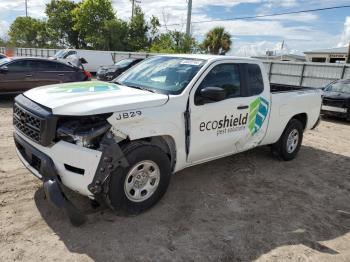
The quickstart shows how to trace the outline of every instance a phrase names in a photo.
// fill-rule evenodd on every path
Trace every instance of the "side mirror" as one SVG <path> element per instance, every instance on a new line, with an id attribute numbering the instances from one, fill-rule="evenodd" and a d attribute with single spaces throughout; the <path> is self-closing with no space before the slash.
<path id="1" fill-rule="evenodd" d="M 226 99 L 226 92 L 223 88 L 219 87 L 205 87 L 200 91 L 201 97 L 212 102 L 215 102 L 220 101 Z"/>
<path id="2" fill-rule="evenodd" d="M 7 73 L 8 71 L 8 67 L 7 66 L 3 66 L 1 67 L 0 68 L 0 73 Z"/>

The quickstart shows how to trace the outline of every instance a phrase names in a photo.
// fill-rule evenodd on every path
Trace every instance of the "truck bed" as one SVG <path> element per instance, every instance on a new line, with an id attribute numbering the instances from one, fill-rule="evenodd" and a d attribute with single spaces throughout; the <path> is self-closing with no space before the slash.
<path id="1" fill-rule="evenodd" d="M 289 120 L 294 116 L 300 114 L 305 114 L 306 122 L 305 130 L 312 128 L 317 121 L 319 116 L 321 105 L 321 91 L 315 88 L 303 88 L 285 85 L 277 85 L 271 84 L 271 108 L 267 133 L 262 143 L 263 144 L 271 144 L 276 142 L 280 137 Z"/>
<path id="2" fill-rule="evenodd" d="M 308 87 L 303 87 L 291 85 L 287 85 L 279 84 L 270 83 L 270 89 L 271 93 L 277 93 L 284 92 L 297 91 L 312 90 L 310 89 L 314 90 L 316 88 Z"/>

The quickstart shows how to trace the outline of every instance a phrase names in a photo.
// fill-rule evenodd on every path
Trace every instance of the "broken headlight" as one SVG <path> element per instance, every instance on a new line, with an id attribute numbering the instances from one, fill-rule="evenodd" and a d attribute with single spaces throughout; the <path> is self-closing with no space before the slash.
<path id="1" fill-rule="evenodd" d="M 110 114 L 106 115 L 91 116 L 77 117 L 64 117 L 58 121 L 58 126 L 56 134 L 56 139 L 57 141 L 61 140 L 78 145 L 89 148 L 95 149 L 99 147 L 99 143 L 104 134 L 110 129 L 111 125 L 105 120 L 111 115 Z"/>

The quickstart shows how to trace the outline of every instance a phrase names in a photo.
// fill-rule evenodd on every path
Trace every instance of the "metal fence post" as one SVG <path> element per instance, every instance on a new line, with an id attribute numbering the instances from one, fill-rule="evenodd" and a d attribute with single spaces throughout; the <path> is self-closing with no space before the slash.
<path id="1" fill-rule="evenodd" d="M 301 87 L 303 82 L 305 68 L 305 64 L 303 64 L 300 78 L 299 86 Z"/>
<path id="2" fill-rule="evenodd" d="M 340 80 L 341 79 L 343 79 L 345 74 L 346 66 L 345 64 L 342 69 L 341 76 Z"/>
<path id="3" fill-rule="evenodd" d="M 272 70 L 273 62 L 270 62 L 269 73 L 268 72 L 269 80 L 270 81 L 271 80 L 272 72 Z"/>

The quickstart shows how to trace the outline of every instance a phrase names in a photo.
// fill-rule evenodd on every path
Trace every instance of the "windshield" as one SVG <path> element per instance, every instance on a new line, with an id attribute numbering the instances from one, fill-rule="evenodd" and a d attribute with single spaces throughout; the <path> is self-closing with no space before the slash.
<path id="1" fill-rule="evenodd" d="M 64 55 L 66 51 L 67 50 L 61 50 L 57 52 L 56 52 L 54 56 L 54 57 L 58 58 L 62 58 Z"/>
<path id="2" fill-rule="evenodd" d="M 205 60 L 174 57 L 156 56 L 157 57 L 152 57 L 138 64 L 116 79 L 115 82 L 127 86 L 146 89 L 165 94 L 180 94 L 204 64 Z"/>
<path id="3" fill-rule="evenodd" d="M 325 90 L 325 91 L 330 92 L 334 92 L 349 93 L 350 95 L 350 81 L 345 81 L 347 82 L 337 82 L 329 85 Z"/>
<path id="4" fill-rule="evenodd" d="M 0 66 L 1 66 L 11 61 L 11 59 L 7 58 L 3 58 L 1 59 L 0 60 Z"/>
<path id="5" fill-rule="evenodd" d="M 122 67 L 126 67 L 130 65 L 134 60 L 135 59 L 125 59 L 121 60 L 115 63 L 115 65 L 124 68 Z"/>

